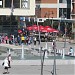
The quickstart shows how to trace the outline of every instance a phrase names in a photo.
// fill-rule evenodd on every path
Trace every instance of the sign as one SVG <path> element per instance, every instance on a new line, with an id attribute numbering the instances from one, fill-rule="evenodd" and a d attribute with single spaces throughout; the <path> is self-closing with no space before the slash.
<path id="1" fill-rule="evenodd" d="M 22 21 L 25 21 L 25 17 L 20 17 L 21 22 Z"/>

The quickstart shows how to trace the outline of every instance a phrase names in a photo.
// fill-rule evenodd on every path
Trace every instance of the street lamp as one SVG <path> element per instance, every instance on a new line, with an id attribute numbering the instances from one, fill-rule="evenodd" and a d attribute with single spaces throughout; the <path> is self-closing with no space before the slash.
<path id="1" fill-rule="evenodd" d="M 47 49 L 44 49 L 43 54 L 41 57 L 42 61 L 41 59 L 41 75 L 43 75 L 43 67 L 45 56 L 45 52 L 46 54 Z M 42 46 L 41 49 L 42 51 Z"/>
<path id="2" fill-rule="evenodd" d="M 53 27 L 53 17 L 52 18 L 52 29 Z M 51 12 L 52 16 L 53 16 L 54 12 L 53 11 Z"/>
<path id="3" fill-rule="evenodd" d="M 11 33 L 11 28 L 12 20 L 14 9 L 13 4 L 13 0 L 12 0 L 11 7 L 11 12 L 10 23 L 10 35 Z"/>
<path id="4" fill-rule="evenodd" d="M 66 34 L 67 26 L 65 21 L 65 37 L 64 48 L 66 47 Z"/>
<path id="5" fill-rule="evenodd" d="M 53 69 L 51 73 L 53 74 L 51 75 L 56 75 L 56 42 L 57 41 L 53 40 L 53 46 L 54 56 L 54 60 Z"/>

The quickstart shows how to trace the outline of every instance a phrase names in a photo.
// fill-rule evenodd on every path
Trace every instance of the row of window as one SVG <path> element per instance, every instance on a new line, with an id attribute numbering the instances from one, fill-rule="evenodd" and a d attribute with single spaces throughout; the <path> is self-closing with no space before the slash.
<path id="1" fill-rule="evenodd" d="M 30 4 L 30 0 L 0 0 L 0 8 L 4 8 L 2 7 L 7 8 L 11 8 L 11 7 L 13 3 L 13 7 L 16 8 L 29 8 Z M 12 1 L 13 1 L 13 2 L 12 3 Z"/>
<path id="2" fill-rule="evenodd" d="M 59 3 L 67 3 L 67 0 L 59 0 Z"/>

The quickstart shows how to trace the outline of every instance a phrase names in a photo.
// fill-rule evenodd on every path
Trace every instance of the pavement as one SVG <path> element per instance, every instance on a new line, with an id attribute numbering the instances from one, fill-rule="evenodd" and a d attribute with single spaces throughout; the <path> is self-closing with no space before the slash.
<path id="1" fill-rule="evenodd" d="M 14 57 L 12 62 L 11 63 L 12 68 L 9 69 L 9 72 L 11 73 L 5 75 L 41 75 L 40 70 L 41 72 L 41 60 L 40 59 L 36 59 L 36 57 L 34 54 L 35 60 L 33 59 L 29 59 L 30 57 L 33 58 L 30 56 L 29 58 L 25 59 L 16 59 L 18 58 L 14 59 L 17 55 L 18 57 L 18 55 L 11 51 L 11 52 Z M 75 70 L 75 59 L 73 58 L 74 59 L 70 58 L 69 59 L 63 58 L 65 59 L 56 59 L 56 69 L 57 75 L 75 75 L 74 68 Z M 52 59 L 45 59 L 44 64 L 43 75 L 52 75 L 51 72 L 53 68 L 53 65 L 54 59 L 52 56 Z M 18 46 L 6 44 L 0 44 L 1 48 L 3 45 L 3 47 L 15 49 L 13 50 L 16 51 L 14 50 L 19 51 L 22 52 L 20 51 L 22 47 L 23 46 Z M 1 63 L 0 68 L 0 75 L 4 75 L 2 74 L 4 69 L 3 68 L 2 63 L 4 58 L 7 56 L 8 52 L 6 53 L 2 53 L 4 54 L 0 55 L 0 65 Z M 41 42 L 40 47 L 46 48 L 44 47 L 46 47 L 46 43 L 47 45 L 48 50 L 50 47 L 52 50 L 52 42 Z M 34 49 L 39 49 L 39 47 L 38 42 L 36 46 L 35 47 L 32 43 L 30 46 L 25 45 L 24 48 L 30 50 L 32 50 L 33 47 L 34 51 L 36 50 Z M 66 47 L 63 49 L 65 49 L 65 53 L 68 53 L 69 48 L 72 47 L 74 48 L 74 52 L 75 50 L 75 44 L 69 44 L 67 41 L 66 43 Z M 62 50 L 64 45 L 64 42 L 56 42 L 56 48 Z M 27 58 L 29 56 L 28 54 Z M 35 54 L 35 52 L 33 53 Z"/>
<path id="2" fill-rule="evenodd" d="M 41 75 L 41 66 L 39 65 L 12 65 L 10 69 L 9 70 L 9 74 L 5 74 L 8 75 Z M 57 65 L 56 67 L 56 71 L 57 75 L 75 75 L 74 70 L 74 65 Z M 53 65 L 49 65 L 47 66 L 43 66 L 43 75 L 52 75 L 51 72 L 53 68 Z M 0 66 L 0 75 L 4 75 L 2 74 L 4 70 L 2 66 Z"/>
<path id="3" fill-rule="evenodd" d="M 61 50 L 65 49 L 65 54 L 66 53 L 68 53 L 70 47 L 72 47 L 74 50 L 75 53 L 75 44 L 71 44 L 67 42 L 66 41 L 66 45 L 65 42 L 60 42 L 56 41 L 56 48 L 57 50 Z M 40 46 L 38 45 L 38 41 L 37 43 L 34 47 L 34 44 L 28 45 L 24 45 L 24 49 L 28 49 L 29 50 L 33 48 L 35 49 L 33 50 L 38 49 L 39 49 L 39 47 L 45 48 L 47 45 L 47 49 L 51 48 L 52 50 L 52 42 L 41 42 Z M 22 49 L 22 45 L 18 46 L 20 45 L 15 45 L 5 44 L 1 43 L 3 44 L 0 44 L 0 47 L 5 47 L 9 49 L 17 50 L 21 50 Z M 65 48 L 64 47 L 65 44 Z"/>

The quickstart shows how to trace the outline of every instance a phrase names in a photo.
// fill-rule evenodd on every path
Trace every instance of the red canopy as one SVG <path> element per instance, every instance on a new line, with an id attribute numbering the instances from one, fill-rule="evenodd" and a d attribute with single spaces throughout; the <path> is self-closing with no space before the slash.
<path id="1" fill-rule="evenodd" d="M 33 30 L 37 31 L 38 30 L 38 26 L 36 25 L 32 25 Z"/>
<path id="2" fill-rule="evenodd" d="M 33 30 L 37 31 L 38 29 L 37 25 L 33 25 L 26 28 L 31 31 L 32 30 Z"/>
<path id="3" fill-rule="evenodd" d="M 27 27 L 28 30 L 32 30 L 44 32 L 60 32 L 58 30 L 54 29 L 49 26 L 45 26 L 45 27 L 41 25 L 33 25 L 29 27 Z"/>
<path id="4" fill-rule="evenodd" d="M 42 32 L 53 32 L 53 29 L 49 28 L 45 28 L 40 31 Z"/>
<path id="5" fill-rule="evenodd" d="M 40 25 L 36 26 L 38 25 L 33 25 L 29 27 L 26 28 L 29 30 L 42 31 L 40 30 L 44 29 L 44 26 Z"/>
<path id="6" fill-rule="evenodd" d="M 53 32 L 58 33 L 59 31 L 55 29 L 54 30 Z"/>
<path id="7" fill-rule="evenodd" d="M 40 31 L 43 32 L 56 32 L 56 33 L 60 31 L 57 30 L 49 27 L 44 26 L 46 27 Z"/>
<path id="8" fill-rule="evenodd" d="M 40 31 L 45 28 L 45 27 L 41 25 L 39 26 L 38 27 L 38 31 Z"/>
<path id="9" fill-rule="evenodd" d="M 21 31 L 19 28 L 18 33 L 22 33 L 22 29 Z"/>
<path id="10" fill-rule="evenodd" d="M 30 31 L 34 29 L 30 26 L 31 27 L 27 27 L 27 29 Z"/>
<path id="11" fill-rule="evenodd" d="M 45 28 L 52 28 L 49 26 L 45 26 Z"/>

